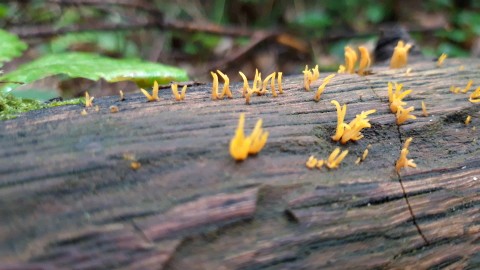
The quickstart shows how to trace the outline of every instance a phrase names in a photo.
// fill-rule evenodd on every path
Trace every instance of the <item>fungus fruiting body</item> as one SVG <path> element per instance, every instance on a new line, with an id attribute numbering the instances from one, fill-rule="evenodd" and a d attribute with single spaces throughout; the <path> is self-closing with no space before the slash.
<path id="1" fill-rule="evenodd" d="M 348 150 L 345 150 L 340 153 L 340 148 L 336 148 L 329 156 L 326 162 L 326 166 L 330 169 L 334 169 L 338 168 L 343 159 L 345 158 L 348 153 Z"/>
<path id="2" fill-rule="evenodd" d="M 443 63 L 448 56 L 446 53 L 442 53 L 440 57 L 438 58 L 437 63 L 437 67 L 441 67 L 443 64 Z"/>
<path id="3" fill-rule="evenodd" d="M 87 90 L 85 93 L 85 107 L 92 107 L 93 103 L 93 101 L 94 97 L 92 96 L 91 98 L 88 92 Z"/>
<path id="4" fill-rule="evenodd" d="M 303 70 L 304 78 L 304 87 L 306 91 L 310 91 L 310 85 L 319 78 L 320 74 L 319 72 L 318 65 L 314 66 L 316 67 L 310 70 L 308 69 L 308 65 L 306 65 L 304 72 Z"/>
<path id="5" fill-rule="evenodd" d="M 467 83 L 466 87 L 462 90 L 460 91 L 463 93 L 467 93 L 470 89 L 473 83 L 473 80 L 469 80 Z"/>
<path id="6" fill-rule="evenodd" d="M 341 106 L 335 99 L 330 102 L 335 105 L 337 110 L 337 127 L 335 135 L 332 136 L 332 140 L 339 141 L 343 144 L 345 144 L 349 141 L 356 141 L 362 138 L 361 130 L 365 128 L 370 128 L 371 126 L 367 117 L 369 115 L 376 112 L 376 110 L 363 111 L 359 114 L 349 123 L 344 123 L 344 120 L 347 108 L 346 105 Z"/>
<path id="7" fill-rule="evenodd" d="M 118 100 L 123 101 L 125 100 L 124 94 L 122 90 L 119 90 L 119 93 L 120 99 Z"/>
<path id="8" fill-rule="evenodd" d="M 230 154 L 235 160 L 240 161 L 245 160 L 249 154 L 255 154 L 259 153 L 266 143 L 269 133 L 262 130 L 262 119 L 259 119 L 256 124 L 254 129 L 250 135 L 251 136 L 246 137 L 244 133 L 244 129 L 245 117 L 244 113 L 240 114 L 238 125 L 234 136 L 230 142 Z"/>
<path id="9" fill-rule="evenodd" d="M 478 88 L 470 94 L 469 101 L 473 103 L 480 103 L 480 87 Z"/>
<path id="10" fill-rule="evenodd" d="M 471 117 L 472 116 L 468 115 L 465 120 L 465 125 L 469 125 L 471 121 Z"/>
<path id="11" fill-rule="evenodd" d="M 401 168 L 411 167 L 416 168 L 416 164 L 415 164 L 413 159 L 408 160 L 407 157 L 407 156 L 409 152 L 408 148 L 412 140 L 412 138 L 411 137 L 406 140 L 402 149 L 400 153 L 400 156 L 396 163 L 396 171 L 399 172 Z"/>
<path id="12" fill-rule="evenodd" d="M 282 72 L 278 72 L 278 74 L 277 81 L 279 94 L 283 94 L 282 81 L 282 77 L 283 73 Z"/>
<path id="13" fill-rule="evenodd" d="M 316 167 L 318 161 L 313 155 L 311 156 L 310 156 L 306 163 L 306 167 L 310 169 L 312 169 Z"/>
<path id="14" fill-rule="evenodd" d="M 88 114 L 86 110 L 84 109 L 83 109 L 80 114 L 83 116 L 86 116 Z"/>
<path id="15" fill-rule="evenodd" d="M 404 109 L 402 106 L 398 106 L 398 108 L 396 114 L 396 121 L 397 125 L 400 125 L 407 121 L 409 119 L 416 119 L 416 116 L 410 114 L 413 110 L 414 112 L 414 107 L 412 106 L 408 108 Z"/>
<path id="16" fill-rule="evenodd" d="M 394 69 L 395 68 L 401 68 L 406 66 L 408 61 L 408 53 L 410 49 L 413 46 L 410 44 L 406 44 L 401 40 L 399 41 L 398 41 L 397 45 L 394 49 L 394 50 L 390 63 L 390 68 Z"/>
<path id="17" fill-rule="evenodd" d="M 363 46 L 361 46 L 358 48 L 360 52 L 360 61 L 358 73 L 360 75 L 366 75 L 367 70 L 370 66 L 371 65 L 371 61 L 369 52 L 367 48 Z"/>
<path id="18" fill-rule="evenodd" d="M 217 73 L 221 76 L 224 81 L 224 84 L 222 92 L 219 96 L 219 99 L 223 99 L 223 98 L 226 94 L 228 98 L 233 98 L 233 96 L 230 90 L 229 81 L 230 83 L 230 81 L 227 75 L 226 75 L 219 70 L 217 70 Z"/>
<path id="19" fill-rule="evenodd" d="M 423 100 L 421 103 L 422 111 L 422 115 L 425 117 L 429 116 L 428 115 L 427 109 L 425 104 Z"/>
<path id="20" fill-rule="evenodd" d="M 158 93 L 159 87 L 157 81 L 154 81 L 154 87 L 153 85 L 152 95 L 151 95 L 145 90 L 141 88 L 141 92 L 147 97 L 148 102 L 157 101 L 159 100 Z"/>
<path id="21" fill-rule="evenodd" d="M 351 48 L 352 47 L 346 46 L 344 50 L 345 50 L 344 57 L 345 55 L 345 72 L 353 74 L 355 71 L 355 65 L 358 59 L 357 53 Z"/>
<path id="22" fill-rule="evenodd" d="M 332 75 L 329 75 L 324 79 L 322 83 L 319 87 L 314 97 L 314 100 L 318 102 L 320 99 L 321 95 L 324 91 L 326 86 L 333 77 L 335 77 L 335 74 L 330 74 Z"/>
<path id="23" fill-rule="evenodd" d="M 403 84 L 394 83 L 395 87 L 395 92 L 393 92 L 393 84 L 390 82 L 388 82 L 388 93 L 390 105 L 390 108 L 393 113 L 396 113 L 399 106 L 405 106 L 406 104 L 407 103 L 403 101 L 404 98 L 412 92 L 412 90 L 410 89 L 402 92 Z"/>
<path id="24" fill-rule="evenodd" d="M 188 85 L 185 85 L 183 86 L 180 94 L 178 92 L 178 84 L 172 84 L 171 87 L 172 93 L 177 101 L 185 100 L 184 99 L 186 94 L 187 86 Z"/>

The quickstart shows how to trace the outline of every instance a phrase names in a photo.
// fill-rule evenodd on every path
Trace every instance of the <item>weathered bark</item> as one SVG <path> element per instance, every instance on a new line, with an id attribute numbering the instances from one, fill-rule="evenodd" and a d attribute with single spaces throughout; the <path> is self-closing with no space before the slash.
<path id="1" fill-rule="evenodd" d="M 337 75 L 327 87 L 320 102 L 313 102 L 313 93 L 302 90 L 303 77 L 285 77 L 283 96 L 254 96 L 249 106 L 239 94 L 240 84 L 232 85 L 235 99 L 212 101 L 209 94 L 210 86 L 195 86 L 188 90 L 186 101 L 174 102 L 168 89 L 161 93 L 161 101 L 148 103 L 141 94 L 130 95 L 122 103 L 115 97 L 94 99 L 101 111 L 90 109 L 87 116 L 80 115 L 81 106 L 69 106 L 32 112 L 13 120 L 1 122 L 0 130 L 0 269 L 247 269 L 388 268 L 401 269 L 412 266 L 416 268 L 480 268 L 480 106 L 468 102 L 466 94 L 452 94 L 449 85 L 464 86 L 470 78 L 478 88 L 480 60 L 448 59 L 443 67 L 438 69 L 433 61 L 413 64 L 410 76 L 403 70 L 374 69 L 375 74 L 364 77 L 353 75 Z M 324 159 L 339 144 L 330 140 L 336 125 L 335 107 L 329 103 L 334 99 L 348 104 L 346 122 L 362 110 L 378 109 L 371 117 L 372 128 L 364 131 L 365 138 L 341 147 L 350 151 L 339 170 L 308 170 L 304 163 L 311 154 Z M 246 112 L 247 133 L 251 130 L 259 117 L 271 136 L 262 152 L 240 163 L 231 159 L 228 152 L 228 143 L 234 132 L 240 112 Z M 403 82 L 405 89 L 413 88 L 413 94 L 405 100 L 416 109 L 417 119 L 398 127 L 388 106 L 387 81 Z M 403 169 L 398 175 L 393 168 L 403 143 L 409 136 L 413 137 L 409 157 L 415 160 L 419 168 Z M 131 169 L 125 154 L 133 154 L 143 166 L 137 171 Z M 367 159 L 358 166 L 353 163 L 368 145 L 372 145 Z M 420 107 L 421 100 L 426 102 L 430 116 L 422 117 Z M 118 105 L 120 112 L 109 113 L 109 105 Z M 463 122 L 468 114 L 472 116 L 472 123 L 467 126 Z"/>

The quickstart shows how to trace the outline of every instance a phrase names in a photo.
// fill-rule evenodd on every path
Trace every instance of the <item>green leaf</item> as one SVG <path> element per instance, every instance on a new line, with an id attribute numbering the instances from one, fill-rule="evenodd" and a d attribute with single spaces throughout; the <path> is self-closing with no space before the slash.
<path id="1" fill-rule="evenodd" d="M 17 36 L 5 31 L 1 29 L 0 30 L 0 67 L 2 66 L 4 62 L 10 61 L 12 59 L 21 55 L 23 51 L 27 49 L 27 45 L 18 38 Z"/>
<path id="2" fill-rule="evenodd" d="M 188 76 L 184 70 L 178 68 L 156 63 L 146 62 L 136 59 L 115 59 L 88 53 L 64 53 L 47 55 L 32 62 L 23 65 L 19 67 L 14 71 L 0 77 L 0 81 L 13 82 L 18 83 L 8 83 L 1 85 L 0 91 L 9 92 L 21 83 L 31 83 L 37 80 L 50 76 L 63 74 L 73 78 L 83 78 L 96 81 L 102 78 L 109 82 L 127 81 L 125 80 L 133 81 L 142 87 L 152 86 L 155 80 L 160 84 L 165 84 L 174 81 L 180 82 L 188 80 Z"/>

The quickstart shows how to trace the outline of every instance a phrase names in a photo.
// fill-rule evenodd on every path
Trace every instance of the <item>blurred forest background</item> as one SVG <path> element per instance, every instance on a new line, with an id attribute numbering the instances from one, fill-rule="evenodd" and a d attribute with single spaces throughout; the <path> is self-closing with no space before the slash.
<path id="1" fill-rule="evenodd" d="M 211 82 L 209 71 L 219 69 L 227 73 L 233 81 L 239 81 L 238 71 L 242 71 L 252 79 L 256 67 L 265 75 L 273 71 L 282 71 L 286 74 L 300 74 L 305 65 L 320 64 L 320 71 L 336 71 L 339 64 L 343 62 L 343 47 L 348 44 L 367 44 L 372 50 L 381 28 L 397 23 L 407 28 L 424 55 L 433 59 L 445 51 L 450 57 L 478 57 L 480 53 L 480 1 L 472 0 L 455 1 L 451 0 L 390 0 L 384 1 L 362 0 L 331 0 L 317 1 L 295 0 L 231 0 L 179 0 L 175 1 L 153 0 L 1 0 L 0 5 L 0 28 L 16 34 L 29 45 L 28 51 L 21 57 L 7 64 L 2 68 L 5 73 L 13 70 L 21 64 L 47 54 L 71 51 L 93 52 L 116 58 L 135 58 L 177 66 L 187 71 L 191 80 Z M 119 87 L 129 91 L 139 91 L 134 84 L 125 82 L 115 85 L 78 79 L 49 78 L 23 88 L 24 97 L 46 99 L 58 96 L 68 97 L 79 96 L 87 89 L 96 96 L 117 94 Z"/>

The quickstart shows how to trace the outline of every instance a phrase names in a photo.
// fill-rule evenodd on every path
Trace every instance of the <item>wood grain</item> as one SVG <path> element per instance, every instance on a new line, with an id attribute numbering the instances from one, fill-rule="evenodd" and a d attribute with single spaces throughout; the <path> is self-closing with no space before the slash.
<path id="1" fill-rule="evenodd" d="M 370 76 L 338 75 L 332 79 L 318 103 L 313 101 L 314 92 L 304 92 L 302 76 L 289 76 L 284 79 L 284 94 L 276 98 L 269 96 L 254 96 L 248 106 L 240 94 L 241 84 L 233 84 L 234 99 L 214 101 L 210 99 L 210 85 L 189 87 L 185 101 L 175 102 L 168 89 L 161 90 L 159 102 L 149 102 L 140 94 L 127 95 L 123 103 L 116 97 L 97 98 L 94 103 L 100 110 L 88 109 L 88 116 L 80 115 L 82 106 L 67 106 L 31 112 L 0 124 L 0 269 L 351 269 L 355 268 L 406 269 L 474 269 L 480 267 L 480 106 L 469 102 L 466 94 L 454 94 L 449 91 L 450 85 L 463 86 L 472 78 L 475 88 L 480 86 L 478 59 L 447 59 L 443 67 L 437 68 L 434 62 L 420 62 L 410 65 L 412 72 L 375 67 Z M 263 118 L 263 128 L 271 134 L 261 154 L 239 163 L 229 157 L 228 146 L 241 112 L 246 113 L 246 132 L 250 132 L 258 119 Z M 363 131 L 365 138 L 343 146 L 330 140 L 336 128 L 336 108 L 329 102 L 334 99 L 348 105 L 346 122 L 362 111 L 377 109 L 371 117 L 372 128 Z M 405 89 L 413 89 L 412 95 L 405 99 L 409 106 L 415 106 L 416 119 L 398 127 L 388 105 L 387 85 L 389 81 L 403 83 Z M 325 159 L 336 146 L 350 151 L 338 170 L 308 170 L 304 165 L 310 154 Z M 418 166 L 395 173 L 394 166 L 404 140 L 413 136 L 409 157 L 414 159 Z M 354 163 L 370 143 L 369 156 L 359 166 Z M 426 102 L 429 117 L 421 116 L 420 101 Z M 137 170 L 131 170 L 130 164 L 132 157 L 143 165 Z M 472 115 L 472 123 L 467 126 L 463 123 L 467 115 Z M 109 113 L 111 104 L 119 107 L 119 113 Z M 313 90 L 320 85 L 321 80 L 313 84 Z M 414 216 L 409 210 L 405 194 Z"/>

